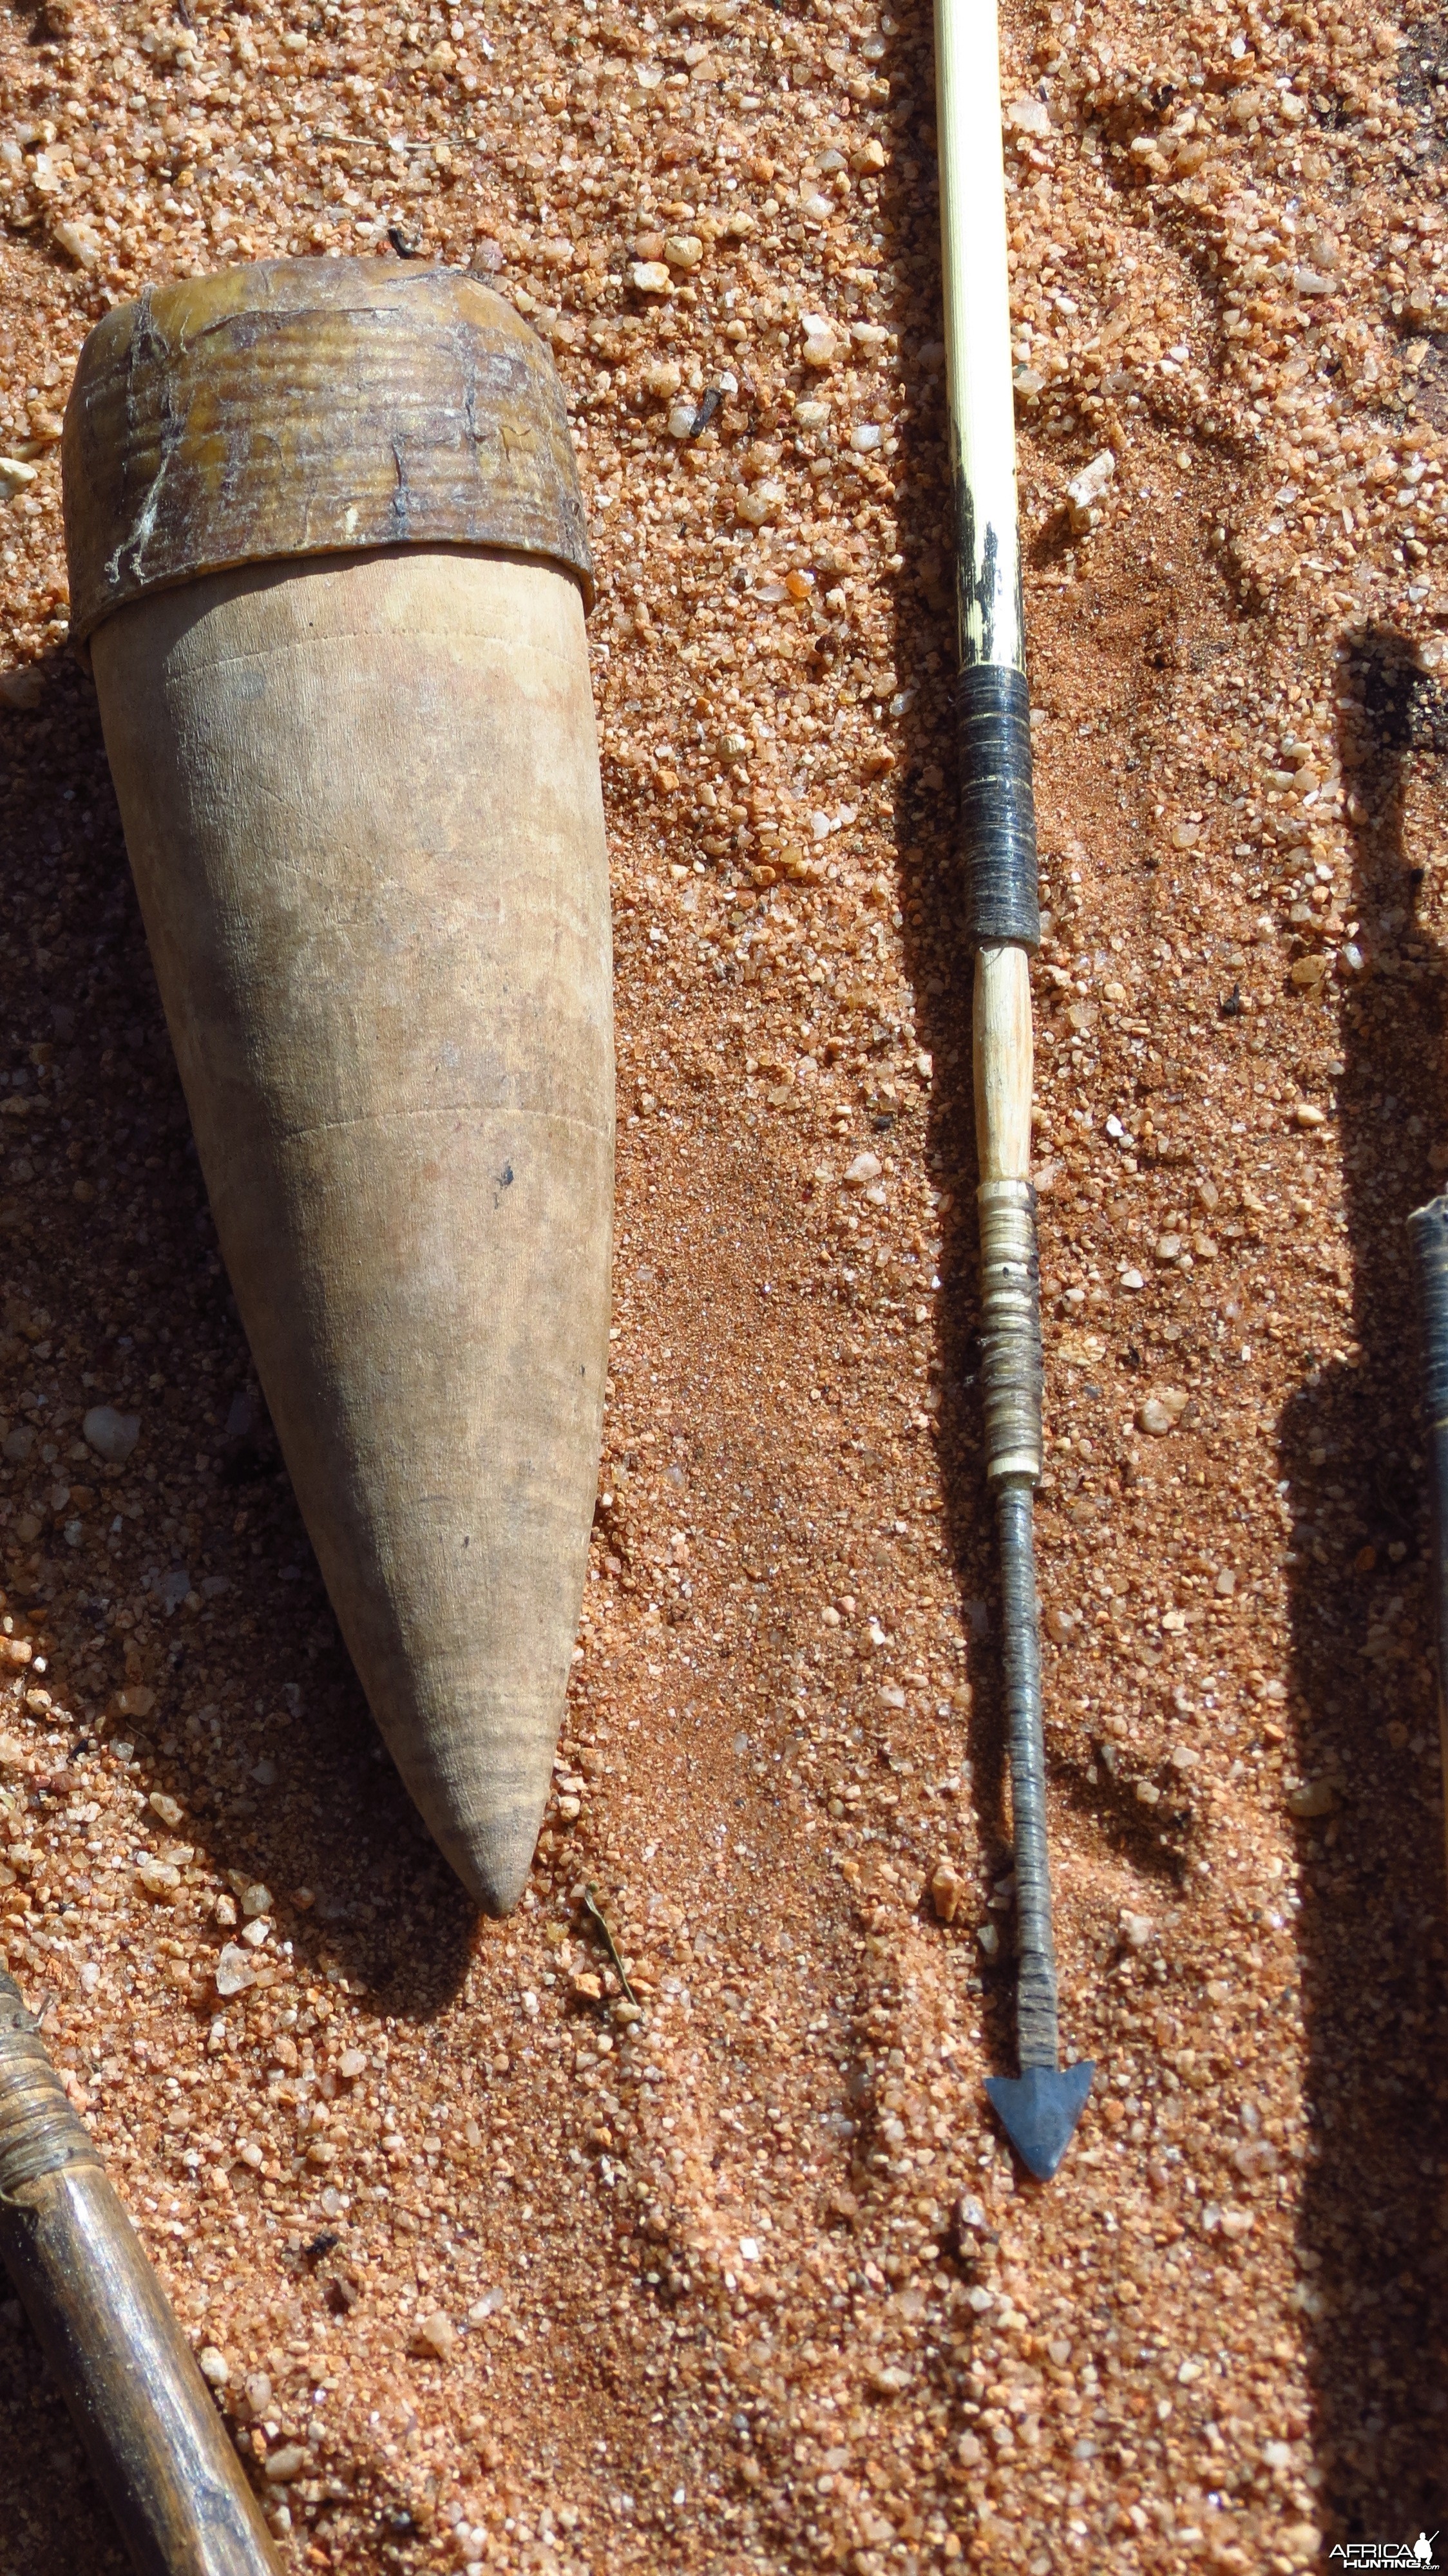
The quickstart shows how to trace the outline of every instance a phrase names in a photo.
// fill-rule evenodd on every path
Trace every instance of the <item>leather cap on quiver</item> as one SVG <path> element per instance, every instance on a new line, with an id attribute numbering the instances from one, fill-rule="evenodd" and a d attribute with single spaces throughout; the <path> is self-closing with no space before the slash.
<path id="1" fill-rule="evenodd" d="M 548 348 L 505 300 L 469 274 L 371 259 L 274 261 L 165 284 L 108 314 L 85 341 L 65 419 L 63 466 L 73 634 L 80 643 L 126 602 L 235 565 L 408 543 L 481 547 L 544 557 L 573 570 L 591 606 L 594 578 L 561 388 Z"/>

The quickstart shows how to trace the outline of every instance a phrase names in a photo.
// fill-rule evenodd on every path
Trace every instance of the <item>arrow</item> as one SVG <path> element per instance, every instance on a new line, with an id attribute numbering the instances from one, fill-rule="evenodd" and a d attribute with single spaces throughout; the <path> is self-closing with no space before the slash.
<path id="1" fill-rule="evenodd" d="M 985 2090 L 1027 2169 L 1044 2181 L 1056 2172 L 1091 2086 L 1089 2061 L 1060 2070 L 1033 1533 L 1033 1495 L 1042 1471 L 1042 1366 L 1035 1192 L 1029 1171 L 1033 1052 L 1029 957 L 1040 941 L 1016 477 L 996 0 L 937 0 L 935 16 L 946 358 L 957 540 L 961 816 L 968 935 L 976 951 L 973 1032 L 978 1161 L 986 1468 L 998 1509 L 1019 1948 L 1017 2003 L 1019 2079 L 991 2078 Z"/>

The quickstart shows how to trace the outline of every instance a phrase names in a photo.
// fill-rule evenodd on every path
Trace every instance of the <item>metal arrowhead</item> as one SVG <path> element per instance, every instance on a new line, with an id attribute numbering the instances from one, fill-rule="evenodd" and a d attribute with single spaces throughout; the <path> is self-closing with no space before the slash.
<path id="1" fill-rule="evenodd" d="M 1017 2154 L 1032 2174 L 1044 2182 L 1056 2173 L 1090 2091 L 1095 2062 L 1081 2061 L 1062 2071 L 1044 2067 L 1028 2067 L 1018 2079 L 988 2078 L 984 2088 Z"/>

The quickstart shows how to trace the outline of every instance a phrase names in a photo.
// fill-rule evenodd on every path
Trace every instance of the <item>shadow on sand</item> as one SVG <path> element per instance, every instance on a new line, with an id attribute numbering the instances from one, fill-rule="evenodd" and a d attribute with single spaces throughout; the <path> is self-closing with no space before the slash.
<path id="1" fill-rule="evenodd" d="M 1430 1149 L 1444 1133 L 1444 955 L 1418 914 L 1425 877 L 1410 822 L 1415 780 L 1448 744 L 1448 708 L 1405 634 L 1372 626 L 1345 638 L 1339 665 L 1340 759 L 1354 825 L 1350 912 L 1370 967 L 1345 987 L 1336 1083 L 1349 1263 L 1341 1346 L 1314 1365 L 1279 1420 L 1280 1465 L 1294 1514 L 1290 1569 L 1292 1747 L 1303 1779 L 1339 1793 L 1332 1811 L 1301 1821 L 1300 1941 L 1309 2133 L 1297 2293 L 1309 2337 L 1317 2461 L 1334 2536 L 1393 2539 L 1442 2523 L 1448 2400 L 1445 2384 L 1445 2075 L 1443 1818 L 1434 1678 L 1428 1516 L 1420 1437 L 1420 1360 L 1405 1219 L 1442 1181 Z M 1335 1276 L 1339 1248 L 1325 1241 L 1315 1256 Z"/>

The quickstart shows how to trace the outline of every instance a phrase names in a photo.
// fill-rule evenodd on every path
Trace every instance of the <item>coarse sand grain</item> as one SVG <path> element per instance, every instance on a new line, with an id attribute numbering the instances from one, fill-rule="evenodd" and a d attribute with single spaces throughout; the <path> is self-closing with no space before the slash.
<path id="1" fill-rule="evenodd" d="M 980 2086 L 1012 2061 L 1010 1870 L 993 1553 L 979 1461 L 968 969 L 959 926 L 930 20 L 916 0 L 392 11 L 43 1 L 0 25 L 0 1305 L 3 1943 L 184 2319 L 293 2570 L 700 2571 L 1309 2570 L 1346 2539 L 1408 2539 L 1445 2521 L 1444 1824 L 1405 1215 L 1443 1176 L 1448 594 L 1448 38 L 1431 10 L 1009 2 L 1003 35 L 1020 454 L 1047 936 L 1034 974 L 1049 1466 L 1039 1520 L 1065 2042 L 1099 2071 L 1067 2164 L 1044 2194 L 1011 2171 Z M 68 654 L 56 437 L 85 330 L 146 281 L 254 257 L 328 252 L 472 262 L 550 339 L 568 393 L 601 583 L 591 631 L 615 884 L 620 1140 L 613 1365 L 594 1553 L 554 1805 L 516 1918 L 480 1926 L 408 1809 L 343 1656 L 222 1276 L 128 877 L 90 685 Z M 0 2564 L 32 2576 L 122 2563 L 16 2307 L 0 2307 Z M 82 1429 L 103 1408 L 140 1428 L 126 1456 Z M 591 1883 L 634 2001 L 582 1900 Z"/>

